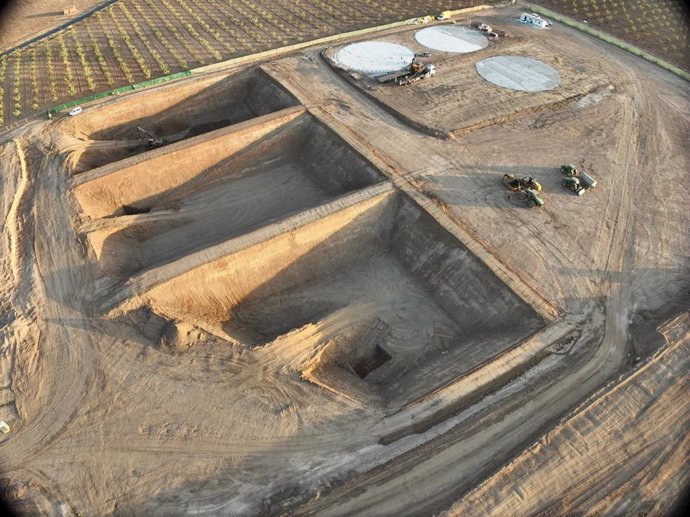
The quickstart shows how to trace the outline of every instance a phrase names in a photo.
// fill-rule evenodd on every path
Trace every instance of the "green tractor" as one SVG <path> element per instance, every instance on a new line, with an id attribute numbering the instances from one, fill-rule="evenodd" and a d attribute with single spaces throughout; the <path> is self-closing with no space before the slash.
<path id="1" fill-rule="evenodd" d="M 581 196 L 585 191 L 585 189 L 580 182 L 579 178 L 575 177 L 567 177 L 561 180 L 561 185 L 566 188 L 572 191 L 576 194 Z"/>
<path id="2" fill-rule="evenodd" d="M 524 190 L 520 191 L 518 195 L 518 199 L 526 202 L 529 208 L 538 207 L 542 207 L 544 204 L 543 200 L 540 198 L 536 190 L 529 188 L 525 188 Z"/>
<path id="3" fill-rule="evenodd" d="M 578 173 L 577 168 L 573 165 L 561 165 L 560 170 L 565 176 L 569 177 L 573 177 L 578 175 Z"/>
<path id="4" fill-rule="evenodd" d="M 594 188 L 597 184 L 596 180 L 586 172 L 582 170 L 578 170 L 574 165 L 561 165 L 560 170 L 563 175 L 566 176 L 561 182 L 562 186 L 570 190 L 580 196 L 587 190 Z"/>

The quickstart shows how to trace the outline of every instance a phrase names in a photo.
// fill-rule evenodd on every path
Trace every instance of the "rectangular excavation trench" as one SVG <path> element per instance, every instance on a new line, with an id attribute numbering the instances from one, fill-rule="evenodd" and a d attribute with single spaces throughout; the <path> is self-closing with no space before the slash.
<path id="1" fill-rule="evenodd" d="M 332 213 L 322 218 L 181 273 L 182 264 L 170 265 L 168 281 L 157 280 L 155 286 L 142 295 L 143 302 L 173 321 L 188 321 L 253 347 L 270 343 L 272 347 L 281 347 L 285 340 L 301 339 L 299 330 L 312 323 L 320 329 L 319 339 L 326 346 L 315 362 L 303 365 L 303 376 L 328 389 L 357 400 L 388 405 L 404 404 L 480 365 L 545 326 L 544 320 L 526 303 L 497 278 L 491 270 L 407 196 L 393 189 Z M 157 279 L 167 276 L 165 270 L 150 272 Z"/>
<path id="2" fill-rule="evenodd" d="M 230 76 L 190 82 L 160 87 L 150 92 L 132 96 L 101 108 L 89 109 L 65 123 L 65 131 L 83 141 L 82 145 L 73 145 L 72 170 L 78 173 L 115 161 L 144 152 L 149 149 L 146 135 L 136 128 L 140 127 L 163 141 L 165 145 L 300 104 L 296 98 L 259 68 Z"/>
<path id="3" fill-rule="evenodd" d="M 241 124 L 237 131 L 230 131 L 211 142 L 201 142 L 169 153 L 158 153 L 150 160 L 140 161 L 105 174 L 96 173 L 93 179 L 79 184 L 72 190 L 87 222 L 80 231 L 86 233 L 102 270 L 111 277 L 125 278 L 140 270 L 156 266 L 250 231 L 271 222 L 322 204 L 337 197 L 384 180 L 375 168 L 331 130 L 304 111 L 289 111 L 283 118 L 266 117 L 263 122 Z"/>

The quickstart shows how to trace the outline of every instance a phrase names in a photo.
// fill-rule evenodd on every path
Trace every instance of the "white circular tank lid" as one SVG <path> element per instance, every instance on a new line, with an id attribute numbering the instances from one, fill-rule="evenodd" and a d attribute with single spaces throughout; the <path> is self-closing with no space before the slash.
<path id="1" fill-rule="evenodd" d="M 484 79 L 498 86 L 515 90 L 532 92 L 550 90 L 559 85 L 560 77 L 556 69 L 545 63 L 533 58 L 518 56 L 495 56 L 478 62 L 475 66 L 477 71 Z"/>
<path id="2" fill-rule="evenodd" d="M 432 49 L 446 52 L 461 53 L 468 53 L 480 50 L 488 46 L 488 39 L 484 35 L 477 31 L 467 27 L 452 25 L 442 25 L 425 28 L 416 32 L 415 37 L 416 41 L 422 45 Z"/>
<path id="3" fill-rule="evenodd" d="M 350 44 L 336 51 L 333 58 L 337 65 L 345 69 L 357 71 L 371 76 L 375 76 L 400 70 L 410 65 L 414 57 L 414 52 L 405 46 L 389 42 L 371 41 Z"/>

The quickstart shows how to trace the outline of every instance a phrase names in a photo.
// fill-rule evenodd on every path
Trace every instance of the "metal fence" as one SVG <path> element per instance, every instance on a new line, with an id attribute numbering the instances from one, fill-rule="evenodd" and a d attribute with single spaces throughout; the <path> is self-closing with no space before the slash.
<path id="1" fill-rule="evenodd" d="M 116 88 L 108 91 L 102 92 L 78 99 L 67 102 L 51 108 L 46 111 L 49 118 L 54 114 L 65 109 L 73 107 L 106 97 L 147 87 L 161 83 L 186 77 L 193 73 L 189 70 L 179 72 L 137 83 Z"/>

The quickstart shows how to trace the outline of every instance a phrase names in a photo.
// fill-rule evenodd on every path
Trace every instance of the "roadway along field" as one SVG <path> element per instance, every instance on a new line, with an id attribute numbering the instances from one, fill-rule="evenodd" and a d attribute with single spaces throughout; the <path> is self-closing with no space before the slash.
<path id="1" fill-rule="evenodd" d="M 311 0 L 300 2 L 285 0 L 120 0 L 63 31 L 0 58 L 0 126 L 9 122 L 72 99 L 211 63 L 325 36 L 439 12 L 443 9 L 453 9 L 482 4 L 480 0 L 427 0 L 420 2 L 413 0 L 375 1 Z"/>

